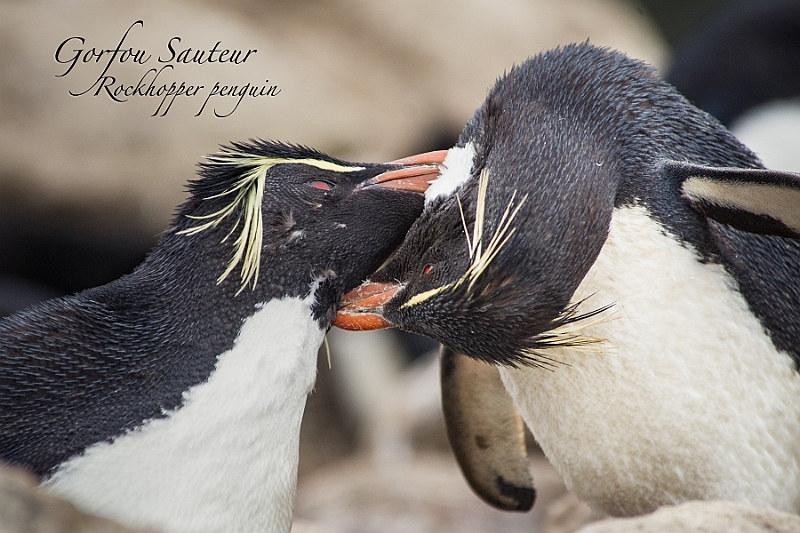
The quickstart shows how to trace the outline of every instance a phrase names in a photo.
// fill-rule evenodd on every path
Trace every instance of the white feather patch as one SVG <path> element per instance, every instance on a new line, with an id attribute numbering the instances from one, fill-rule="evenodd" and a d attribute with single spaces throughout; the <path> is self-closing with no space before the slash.
<path id="1" fill-rule="evenodd" d="M 613 516 L 647 513 L 660 506 L 695 499 L 734 500 L 791 512 L 800 512 L 800 378 L 788 353 L 778 352 L 721 265 L 699 263 L 695 252 L 664 233 L 664 229 L 640 206 L 615 210 L 606 244 L 573 298 L 588 298 L 582 311 L 614 302 L 615 319 L 587 327 L 582 333 L 609 340 L 601 351 L 588 353 L 564 349 L 553 350 L 551 356 L 569 365 L 560 365 L 554 370 L 500 368 L 504 383 L 547 456 L 564 477 L 568 487 L 596 510 Z"/>
<path id="2" fill-rule="evenodd" d="M 429 204 L 435 199 L 441 196 L 448 196 L 454 193 L 458 189 L 470 178 L 473 161 L 475 154 L 475 148 L 473 143 L 469 142 L 463 147 L 454 147 L 449 150 L 442 164 L 442 169 L 439 177 L 431 183 L 425 194 L 425 206 Z"/>
<path id="3" fill-rule="evenodd" d="M 740 210 L 759 215 L 765 215 L 779 221 L 795 232 L 800 233 L 800 190 L 790 187 L 771 184 L 747 183 L 719 180 L 700 175 L 690 177 L 683 183 L 682 190 L 689 199 L 700 202 L 704 201 L 734 210 Z"/>
<path id="4" fill-rule="evenodd" d="M 303 300 L 292 298 L 270 301 L 244 322 L 233 348 L 219 356 L 216 368 L 207 381 L 185 392 L 183 406 L 162 419 L 152 420 L 139 429 L 117 438 L 112 444 L 98 443 L 63 465 L 46 485 L 50 491 L 68 498 L 88 510 L 130 524 L 161 528 L 170 532 L 289 532 L 296 485 L 300 425 L 306 399 L 315 381 L 317 351 L 324 335 L 310 313 L 313 296 Z"/>

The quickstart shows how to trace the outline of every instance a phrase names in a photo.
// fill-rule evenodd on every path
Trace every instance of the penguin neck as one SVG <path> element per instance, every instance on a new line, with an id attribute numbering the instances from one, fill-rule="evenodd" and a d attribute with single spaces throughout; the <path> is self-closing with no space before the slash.
<path id="1" fill-rule="evenodd" d="M 316 369 L 316 353 L 324 333 L 310 314 L 311 299 L 288 298 L 271 300 L 245 320 L 232 347 L 220 355 L 209 378 L 183 393 L 181 407 L 109 442 L 96 444 L 61 466 L 49 480 L 49 489 L 93 511 L 131 524 L 151 526 L 170 531 L 289 531 L 296 481 L 300 425 L 306 399 L 313 386 Z"/>
<path id="2" fill-rule="evenodd" d="M 189 389 L 206 383 L 219 364 L 217 359 L 234 348 L 243 326 L 256 316 L 271 315 L 277 325 L 287 321 L 271 302 L 288 299 L 304 302 L 302 324 L 307 324 L 317 342 L 321 326 L 318 321 L 310 325 L 315 283 L 307 276 L 304 281 L 292 280 L 291 290 L 278 286 L 283 275 L 263 276 L 255 290 L 248 288 L 236 295 L 239 286 L 236 279 L 217 284 L 218 270 L 207 264 L 216 261 L 223 269 L 228 257 L 215 240 L 215 247 L 203 247 L 184 236 L 167 235 L 150 257 L 135 272 L 112 283 L 73 296 L 46 302 L 0 322 L 0 350 L 4 357 L 4 370 L 0 375 L 0 403 L 14 407 L 1 412 L 4 459 L 27 466 L 44 477 L 52 473 L 53 469 L 98 442 L 108 441 L 183 407 Z M 282 350 L 283 328 L 265 330 L 260 339 L 266 349 Z M 15 385 L 33 375 L 46 386 L 46 395 Z M 191 250 L 213 249 L 201 266 Z M 269 275 L 290 267 L 272 262 Z M 306 357 L 303 352 L 286 351 L 286 358 Z"/>

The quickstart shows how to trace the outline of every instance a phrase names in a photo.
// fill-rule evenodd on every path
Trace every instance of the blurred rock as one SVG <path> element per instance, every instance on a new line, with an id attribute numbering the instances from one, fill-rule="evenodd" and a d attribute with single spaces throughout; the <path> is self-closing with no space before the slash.
<path id="1" fill-rule="evenodd" d="M 774 510 L 755 507 L 735 502 L 713 501 L 694 501 L 671 507 L 664 507 L 649 515 L 639 517 L 604 520 L 580 529 L 580 533 L 738 533 L 800 533 L 800 516 Z"/>
<path id="2" fill-rule="evenodd" d="M 764 164 L 769 168 L 794 172 L 800 172 L 800 95 L 793 100 L 777 101 L 763 105 L 744 114 L 736 122 L 731 130 L 741 141 L 757 154 Z"/>
<path id="3" fill-rule="evenodd" d="M 426 453 L 392 464 L 380 463 L 365 457 L 354 458 L 319 471 L 305 480 L 299 492 L 295 510 L 296 519 L 300 525 L 310 524 L 332 533 L 444 533 L 525 532 L 570 533 L 590 520 L 590 510 L 567 492 L 560 477 L 546 460 L 538 456 L 530 462 L 537 491 L 537 502 L 530 513 L 512 513 L 499 511 L 482 502 L 467 486 L 453 458 L 445 454 Z"/>
<path id="4" fill-rule="evenodd" d="M 438 342 L 433 352 L 422 355 L 409 365 L 403 366 L 403 356 L 407 348 L 399 336 L 393 335 L 388 331 L 347 332 L 333 328 L 328 334 L 331 349 L 332 365 L 330 372 L 334 389 L 350 419 L 357 421 L 356 427 L 358 444 L 380 460 L 390 462 L 413 455 L 415 449 L 440 449 L 449 450 L 442 411 L 439 381 Z"/>
<path id="5" fill-rule="evenodd" d="M 155 533 L 155 530 L 146 529 L 138 530 L 129 528 L 112 521 L 82 512 L 71 503 L 44 493 L 37 489 L 37 479 L 21 469 L 0 465 L 0 532 L 7 533 Z"/>
<path id="6" fill-rule="evenodd" d="M 0 194 L 9 186 L 38 198 L 72 202 L 87 208 L 122 201 L 134 207 L 127 222 L 152 233 L 162 231 L 201 155 L 217 150 L 218 144 L 257 136 L 307 144 L 347 159 L 387 160 L 405 155 L 444 137 L 452 141 L 498 75 L 527 56 L 562 43 L 587 40 L 616 47 L 660 65 L 663 51 L 644 17 L 622 2 L 611 0 L 515 0 L 470 2 L 409 0 L 384 4 L 360 0 L 299 1 L 295 2 L 240 0 L 231 3 L 142 0 L 134 3 L 109 3 L 98 0 L 0 2 Z M 229 118 L 215 118 L 210 109 L 195 118 L 202 102 L 197 98 L 177 99 L 166 116 L 151 117 L 160 99 L 139 97 L 120 104 L 105 96 L 69 96 L 90 87 L 106 62 L 78 63 L 70 74 L 59 78 L 69 65 L 56 63 L 54 55 L 60 43 L 72 36 L 85 37 L 85 43 L 71 42 L 66 49 L 113 48 L 132 23 L 141 19 L 145 25 L 132 28 L 124 44 L 154 55 L 149 64 L 115 63 L 109 72 L 134 84 L 159 56 L 168 57 L 167 41 L 179 35 L 179 48 L 208 49 L 220 40 L 223 48 L 259 50 L 243 64 L 178 65 L 167 78 L 212 86 L 217 81 L 242 84 L 268 81 L 281 89 L 275 98 L 247 98 Z M 223 114 L 233 107 L 224 103 L 217 106 Z"/>
<path id="7" fill-rule="evenodd" d="M 328 528 L 324 526 L 317 524 L 313 522 L 302 520 L 295 520 L 292 524 L 291 533 L 336 533 L 335 531 Z"/>

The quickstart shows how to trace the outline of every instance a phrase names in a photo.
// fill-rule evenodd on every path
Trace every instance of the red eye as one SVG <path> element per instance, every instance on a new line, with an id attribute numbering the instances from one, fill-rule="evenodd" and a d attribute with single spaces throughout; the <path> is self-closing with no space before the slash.
<path id="1" fill-rule="evenodd" d="M 422 272 L 423 274 L 427 274 L 431 272 L 433 269 L 433 265 L 427 264 L 429 265 L 425 265 Z"/>
<path id="2" fill-rule="evenodd" d="M 320 190 L 327 191 L 332 190 L 333 186 L 334 185 L 330 183 L 325 181 L 313 181 L 308 184 L 312 187 Z"/>

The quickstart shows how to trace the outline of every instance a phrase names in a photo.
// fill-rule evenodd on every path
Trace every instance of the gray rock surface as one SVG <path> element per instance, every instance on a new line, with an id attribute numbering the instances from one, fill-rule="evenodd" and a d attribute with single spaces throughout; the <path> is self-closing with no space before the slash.
<path id="1" fill-rule="evenodd" d="M 755 507 L 736 502 L 716 501 L 693 501 L 672 507 L 663 507 L 651 514 L 639 517 L 611 519 L 600 521 L 580 529 L 580 533 L 795 533 L 800 532 L 800 516 L 768 509 Z"/>
<path id="2" fill-rule="evenodd" d="M 538 501 L 530 513 L 514 513 L 499 511 L 482 502 L 467 486 L 453 458 L 440 453 L 424 453 L 405 460 L 399 460 L 392 464 L 380 463 L 363 456 L 341 462 L 319 471 L 304 481 L 299 490 L 295 514 L 297 532 L 314 527 L 333 533 L 440 533 L 526 532 L 570 533 L 591 519 L 589 508 L 567 492 L 558 474 L 541 455 L 532 460 L 531 469 L 538 492 Z"/>

